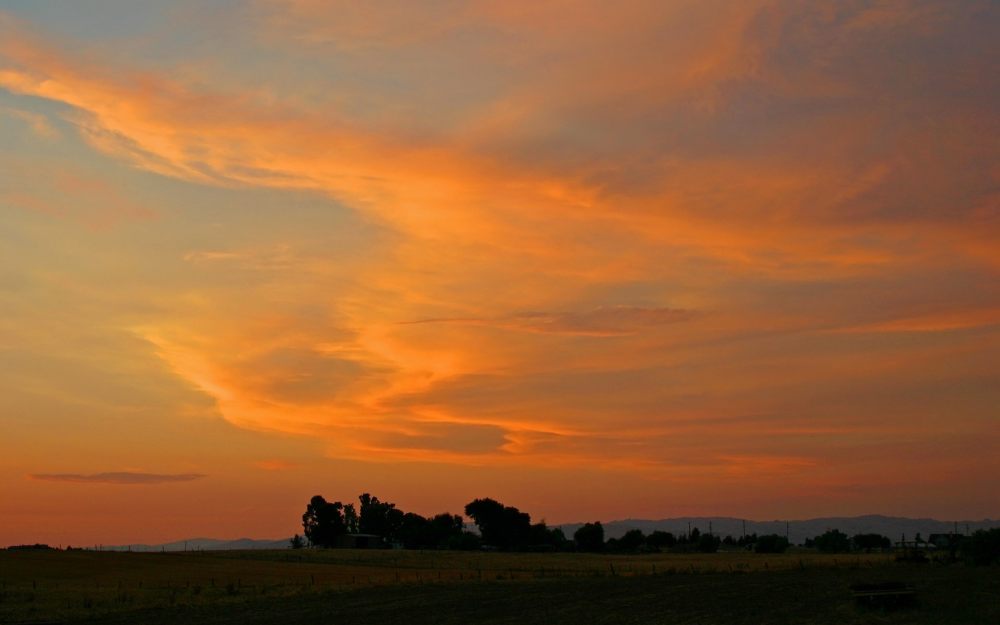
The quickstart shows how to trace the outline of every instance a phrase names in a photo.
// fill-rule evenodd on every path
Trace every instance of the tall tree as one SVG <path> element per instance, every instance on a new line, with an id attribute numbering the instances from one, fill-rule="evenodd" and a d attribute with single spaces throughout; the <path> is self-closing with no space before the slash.
<path id="1" fill-rule="evenodd" d="M 661 549 L 673 547 L 677 542 L 676 538 L 672 533 L 659 530 L 655 530 L 647 537 L 646 541 L 649 546 L 655 549 Z"/>
<path id="2" fill-rule="evenodd" d="M 367 492 L 359 496 L 360 508 L 358 519 L 358 525 L 360 533 L 377 535 L 390 542 L 397 540 L 403 524 L 404 512 L 396 508 L 394 503 L 381 501 Z"/>
<path id="3" fill-rule="evenodd" d="M 315 495 L 310 501 L 302 518 L 304 533 L 311 545 L 322 547 L 332 547 L 336 545 L 337 538 L 347 532 L 347 527 L 344 520 L 343 513 L 344 506 L 340 501 L 329 503 L 321 495 Z"/>
<path id="4" fill-rule="evenodd" d="M 504 550 L 517 550 L 526 548 L 530 542 L 531 528 L 530 515 L 510 506 L 506 506 L 490 498 L 474 500 L 465 506 L 465 514 L 473 519 L 480 530 L 483 543 Z"/>
<path id="5" fill-rule="evenodd" d="M 850 540 L 846 534 L 834 528 L 815 538 L 814 543 L 816 547 L 822 552 L 829 553 L 846 552 L 850 551 Z"/>
<path id="6" fill-rule="evenodd" d="M 789 540 L 784 536 L 776 534 L 767 534 L 759 537 L 754 544 L 754 551 L 757 553 L 784 553 L 789 547 Z"/>
<path id="7" fill-rule="evenodd" d="M 604 547 L 604 528 L 600 522 L 596 522 L 585 524 L 576 530 L 574 534 L 574 540 L 577 546 L 577 549 L 581 551 L 596 552 L 602 551 Z"/>
<path id="8" fill-rule="evenodd" d="M 630 529 L 619 539 L 617 547 L 619 550 L 627 552 L 636 552 L 642 549 L 646 544 L 647 539 L 643 532 L 639 529 Z"/>
<path id="9" fill-rule="evenodd" d="M 869 553 L 873 550 L 887 549 L 891 548 L 891 541 L 888 537 L 875 533 L 870 533 L 866 534 L 857 534 L 852 537 L 851 542 L 854 548 L 858 550 L 862 550 Z M 916 541 L 919 545 L 919 538 L 920 534 L 918 532 Z"/>
<path id="10" fill-rule="evenodd" d="M 355 534 L 359 533 L 359 518 L 354 505 L 352 504 L 345 504 L 343 512 L 347 533 Z"/>

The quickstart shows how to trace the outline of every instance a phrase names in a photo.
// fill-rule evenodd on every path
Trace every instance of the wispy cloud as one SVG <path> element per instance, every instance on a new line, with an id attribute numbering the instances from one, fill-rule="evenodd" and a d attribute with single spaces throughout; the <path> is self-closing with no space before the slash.
<path id="1" fill-rule="evenodd" d="M 65 473 L 48 474 L 50 473 L 28 474 L 29 479 L 41 481 L 80 483 L 113 484 L 133 485 L 189 482 L 204 478 L 207 475 L 195 473 L 163 474 L 136 472 L 106 472 L 91 474 Z"/>
<path id="2" fill-rule="evenodd" d="M 292 461 L 281 459 L 267 459 L 265 460 L 260 460 L 253 463 L 255 467 L 269 471 L 281 471 L 290 470 L 299 467 L 301 464 Z"/>
<path id="3" fill-rule="evenodd" d="M 45 139 L 52 140 L 60 138 L 60 133 L 52 124 L 48 117 L 38 113 L 7 107 L 9 108 L 0 108 L 0 112 L 20 120 L 25 123 L 39 136 Z"/>
<path id="4" fill-rule="evenodd" d="M 153 280 L 142 320 L 127 320 L 177 375 L 211 397 L 224 419 L 243 428 L 316 438 L 337 458 L 547 466 L 634 466 L 673 476 L 711 462 L 716 475 L 834 472 L 876 475 L 853 460 L 879 444 L 916 459 L 901 443 L 947 436 L 959 421 L 967 426 L 956 448 L 996 438 L 986 432 L 996 405 L 998 270 L 996 64 L 990 2 L 970 1 L 957 11 L 927 10 L 931 3 L 897 2 L 887 8 L 854 1 L 831 11 L 793 0 L 638 0 L 621 7 L 598 1 L 428 3 L 417 9 L 312 0 L 259 1 L 265 23 L 231 19 L 235 29 L 255 25 L 246 61 L 293 62 L 286 89 L 257 84 L 263 71 L 212 72 L 200 58 L 189 67 L 142 66 L 143 55 L 80 54 L 69 38 L 30 37 L 14 24 L 0 31 L 0 84 L 14 99 L 54 101 L 92 148 L 136 167 L 195 184 L 319 199 L 325 213 L 346 212 L 380 232 L 345 225 L 343 247 L 289 200 L 286 210 L 212 210 L 223 229 L 209 233 L 190 212 L 181 281 Z M 31 192 L 7 201 L 34 210 L 64 211 L 69 198 L 101 190 L 63 181 L 64 196 L 45 204 Z M 66 481 L 139 483 L 141 479 L 102 476 L 35 476 Z M 138 232 L 133 256 L 162 249 Z M 743 415 L 773 415 L 765 428 Z"/>
<path id="5" fill-rule="evenodd" d="M 635 333 L 647 328 L 691 320 L 699 315 L 697 311 L 669 308 L 650 308 L 627 306 L 602 307 L 580 312 L 521 312 L 494 318 L 436 318 L 400 322 L 400 325 L 439 324 L 457 324 L 486 325 L 509 329 L 533 332 L 585 336 L 620 336 Z"/>

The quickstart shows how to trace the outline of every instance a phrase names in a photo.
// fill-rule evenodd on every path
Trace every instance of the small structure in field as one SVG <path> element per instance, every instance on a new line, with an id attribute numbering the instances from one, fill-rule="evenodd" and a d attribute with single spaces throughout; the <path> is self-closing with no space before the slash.
<path id="1" fill-rule="evenodd" d="M 896 609 L 914 605 L 916 601 L 915 589 L 913 585 L 900 582 L 883 582 L 881 583 L 858 583 L 850 586 L 857 604 L 869 607 L 875 607 L 887 609 Z"/>
<path id="2" fill-rule="evenodd" d="M 374 549 L 383 548 L 386 546 L 383 541 L 381 536 L 370 534 L 345 534 L 337 537 L 337 546 L 341 548 L 366 549 Z"/>

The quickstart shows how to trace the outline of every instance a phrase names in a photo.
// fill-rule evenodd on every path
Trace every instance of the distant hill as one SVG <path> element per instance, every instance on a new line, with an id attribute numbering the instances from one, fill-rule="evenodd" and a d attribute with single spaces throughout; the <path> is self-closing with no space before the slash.
<path id="1" fill-rule="evenodd" d="M 143 544 L 107 546 L 102 546 L 101 550 L 113 551 L 156 552 L 165 551 L 169 552 L 186 551 L 251 550 L 258 549 L 279 549 L 290 548 L 290 538 L 274 540 L 242 538 L 233 540 L 225 540 L 205 538 L 193 538 L 173 542 L 153 545 Z"/>
<path id="2" fill-rule="evenodd" d="M 788 536 L 793 544 L 800 544 L 831 529 L 837 529 L 850 536 L 862 533 L 878 533 L 897 541 L 904 535 L 911 541 L 918 532 L 925 538 L 934 533 L 949 533 L 956 529 L 956 522 L 923 518 L 918 519 L 877 515 L 867 515 L 854 517 L 831 517 L 787 521 Z M 696 527 L 703 533 L 710 530 L 717 535 L 738 537 L 743 533 L 744 520 L 731 517 L 679 517 L 658 520 L 628 519 L 603 522 L 606 538 L 619 538 L 631 529 L 639 529 L 647 534 L 657 530 L 668 531 L 679 536 Z M 156 552 L 274 549 L 289 548 L 290 538 L 272 540 L 243 538 L 232 540 L 193 538 L 168 543 L 151 545 L 145 544 L 102 546 L 102 550 L 117 551 Z M 745 520 L 746 533 L 786 535 L 786 520 L 765 521 Z M 957 522 L 957 532 L 964 534 L 978 530 L 1000 527 L 1000 520 L 986 519 L 977 521 L 965 520 Z M 557 525 L 569 538 L 583 523 Z M 470 530 L 477 531 L 473 525 Z"/>
<path id="3" fill-rule="evenodd" d="M 890 537 L 894 542 L 904 536 L 911 541 L 918 532 L 925 538 L 934 533 L 948 533 L 956 530 L 956 522 L 924 518 L 891 517 L 880 515 L 866 515 L 855 517 L 829 517 L 804 520 L 778 520 L 768 521 L 746 520 L 729 517 L 682 517 L 656 520 L 628 519 L 612 521 L 603 523 L 606 538 L 619 538 L 630 529 L 639 529 L 647 534 L 656 530 L 668 531 L 678 535 L 686 533 L 690 524 L 691 529 L 698 528 L 701 533 L 708 532 L 710 526 L 713 533 L 722 536 L 731 535 L 738 538 L 743 532 L 744 522 L 747 533 L 786 535 L 786 524 L 788 536 L 792 544 L 800 544 L 831 529 L 836 529 L 850 536 L 862 533 L 877 533 Z M 986 519 L 978 521 L 964 520 L 957 522 L 958 533 L 973 532 L 977 530 L 1000 527 L 1000 520 Z M 571 537 L 581 523 L 559 525 L 567 537 Z"/>

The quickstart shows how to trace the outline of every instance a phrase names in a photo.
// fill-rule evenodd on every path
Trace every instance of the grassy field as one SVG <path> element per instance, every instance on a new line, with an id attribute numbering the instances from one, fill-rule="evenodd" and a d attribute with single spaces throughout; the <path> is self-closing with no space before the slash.
<path id="1" fill-rule="evenodd" d="M 959 565 L 898 565 L 885 555 L 826 556 L 812 553 L 772 555 L 741 553 L 611 556 L 584 554 L 521 554 L 397 551 L 285 551 L 167 553 L 163 554 L 72 552 L 0 552 L 0 623 L 100 622 L 105 623 L 306 623 L 344 621 L 355 623 L 631 623 L 1000 623 L 1000 569 L 972 568 Z M 853 582 L 904 581 L 917 587 L 917 606 L 894 612 L 884 612 L 855 606 L 849 588 Z"/>

